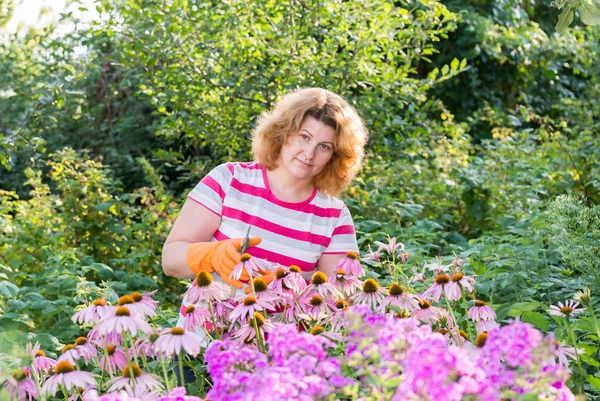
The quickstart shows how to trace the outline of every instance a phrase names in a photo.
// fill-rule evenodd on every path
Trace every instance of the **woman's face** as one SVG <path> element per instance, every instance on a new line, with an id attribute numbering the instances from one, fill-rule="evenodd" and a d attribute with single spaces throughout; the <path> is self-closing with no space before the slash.
<path id="1" fill-rule="evenodd" d="M 280 167 L 286 169 L 292 176 L 302 180 L 310 180 L 322 171 L 334 154 L 333 146 L 335 134 L 334 129 L 311 117 L 306 117 L 298 132 L 289 136 L 286 142 L 282 147 L 280 155 Z"/>

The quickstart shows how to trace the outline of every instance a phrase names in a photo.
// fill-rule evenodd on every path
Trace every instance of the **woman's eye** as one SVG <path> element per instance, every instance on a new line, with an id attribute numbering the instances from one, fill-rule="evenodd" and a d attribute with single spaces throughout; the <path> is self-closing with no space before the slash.
<path id="1" fill-rule="evenodd" d="M 302 134 L 301 133 L 301 138 L 305 140 L 307 140 L 309 138 L 308 135 Z"/>
<path id="2" fill-rule="evenodd" d="M 321 144 L 321 149 L 325 151 L 329 151 L 330 150 L 330 146 L 329 146 L 325 144 Z"/>

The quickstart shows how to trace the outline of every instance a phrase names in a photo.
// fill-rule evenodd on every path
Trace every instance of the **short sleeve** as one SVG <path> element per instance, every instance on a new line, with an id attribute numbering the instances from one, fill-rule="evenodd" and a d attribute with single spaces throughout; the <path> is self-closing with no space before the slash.
<path id="1" fill-rule="evenodd" d="M 228 163 L 218 166 L 209 172 L 195 187 L 186 197 L 202 205 L 214 213 L 220 216 L 222 215 L 223 202 L 230 185 L 233 175 L 234 170 L 232 164 Z"/>
<path id="2" fill-rule="evenodd" d="M 344 205 L 342 209 L 335 228 L 332 234 L 331 241 L 328 247 L 323 253 L 326 254 L 344 254 L 351 251 L 358 253 L 358 249 L 355 230 L 351 214 L 347 207 Z"/>

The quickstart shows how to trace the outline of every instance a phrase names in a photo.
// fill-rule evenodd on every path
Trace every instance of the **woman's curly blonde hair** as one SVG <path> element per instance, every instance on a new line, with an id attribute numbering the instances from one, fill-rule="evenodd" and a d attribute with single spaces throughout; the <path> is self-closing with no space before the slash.
<path id="1" fill-rule="evenodd" d="M 347 103 L 342 97 L 328 90 L 317 88 L 307 88 L 293 91 L 285 95 L 276 105 L 272 111 L 265 112 L 259 117 L 257 125 L 253 133 L 252 151 L 255 160 L 268 170 L 277 168 L 281 149 L 290 135 L 296 134 L 300 129 L 306 117 L 311 117 L 334 129 L 335 133 L 332 157 L 324 169 L 315 177 L 313 182 L 317 189 L 330 195 L 336 196 L 346 189 L 356 174 L 361 168 L 364 155 L 364 148 L 368 137 L 368 133 L 364 124 L 354 108 Z"/>

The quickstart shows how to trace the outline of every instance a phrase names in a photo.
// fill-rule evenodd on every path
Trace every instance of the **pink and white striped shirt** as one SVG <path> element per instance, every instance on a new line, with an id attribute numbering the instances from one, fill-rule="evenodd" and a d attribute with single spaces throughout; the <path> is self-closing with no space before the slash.
<path id="1" fill-rule="evenodd" d="M 315 189 L 310 197 L 303 202 L 293 203 L 281 201 L 274 196 L 269 187 L 265 169 L 256 162 L 228 163 L 218 166 L 205 176 L 189 194 L 188 198 L 202 205 L 221 217 L 221 224 L 215 233 L 212 241 L 244 237 L 249 225 L 253 225 L 249 235 L 262 237 L 262 242 L 257 246 L 249 249 L 248 253 L 256 257 L 287 266 L 298 265 L 304 273 L 314 271 L 322 254 L 344 254 L 350 251 L 358 251 L 352 218 L 347 208 L 341 200 L 321 192 Z"/>

